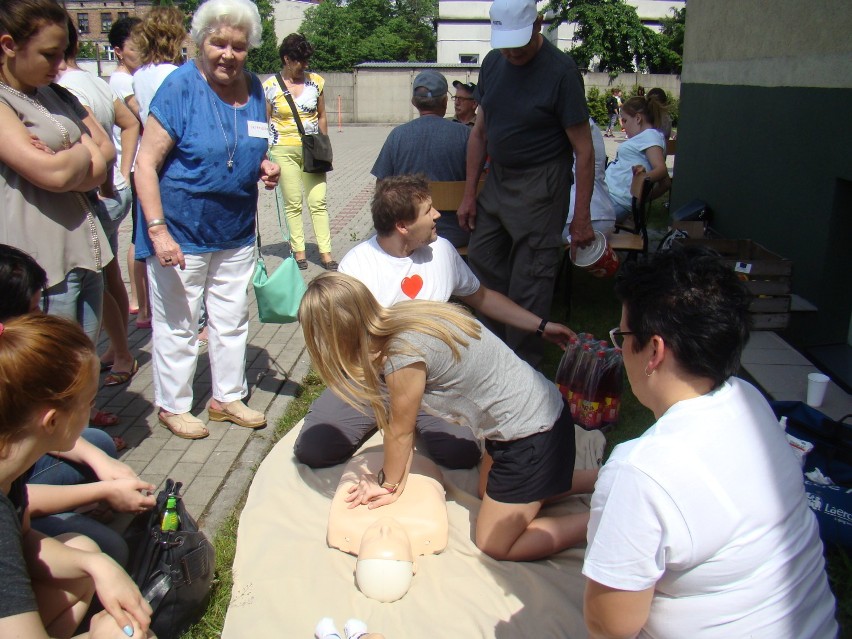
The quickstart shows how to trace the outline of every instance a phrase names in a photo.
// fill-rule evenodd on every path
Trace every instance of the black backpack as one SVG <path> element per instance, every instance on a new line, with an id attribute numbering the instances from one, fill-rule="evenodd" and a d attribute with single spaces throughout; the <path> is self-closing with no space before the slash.
<path id="1" fill-rule="evenodd" d="M 133 519 L 125 534 L 130 551 L 129 574 L 153 609 L 151 629 L 159 639 L 177 639 L 203 612 L 209 599 L 215 568 L 215 550 L 190 514 L 186 510 L 180 495 L 181 483 L 168 479 L 164 489 L 158 494 L 155 507 L 149 512 L 138 515 Z M 177 531 L 161 531 L 161 523 L 169 496 L 175 496 L 180 523 Z"/>
<path id="2" fill-rule="evenodd" d="M 610 96 L 606 101 L 606 105 L 609 116 L 615 113 L 617 109 L 618 104 L 616 99 L 614 96 Z"/>

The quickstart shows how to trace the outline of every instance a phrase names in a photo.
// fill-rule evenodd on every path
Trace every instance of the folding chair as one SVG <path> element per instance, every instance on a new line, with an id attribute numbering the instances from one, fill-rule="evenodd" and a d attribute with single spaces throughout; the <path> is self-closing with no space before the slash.
<path id="1" fill-rule="evenodd" d="M 429 187 L 430 193 L 432 197 L 432 204 L 435 209 L 443 213 L 456 213 L 463 197 L 466 181 L 429 181 Z M 467 256 L 467 246 L 457 248 L 458 253 L 463 256 Z M 477 194 L 480 192 L 484 184 L 484 180 L 479 182 L 477 189 Z"/>
<path id="2" fill-rule="evenodd" d="M 638 255 L 647 256 L 648 247 L 647 217 L 651 199 L 650 195 L 654 184 L 644 174 L 634 175 L 631 185 L 631 214 L 626 223 L 616 224 L 614 233 L 609 239 L 609 243 L 613 250 L 628 252 L 628 259 L 635 259 Z"/>

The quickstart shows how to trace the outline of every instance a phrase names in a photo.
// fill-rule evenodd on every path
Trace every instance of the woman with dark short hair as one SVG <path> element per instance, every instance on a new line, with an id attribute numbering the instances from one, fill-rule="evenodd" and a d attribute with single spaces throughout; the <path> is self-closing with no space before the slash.
<path id="1" fill-rule="evenodd" d="M 801 468 L 765 398 L 750 384 L 735 376 L 748 335 L 749 294 L 735 274 L 716 254 L 702 247 L 677 248 L 627 266 L 615 289 L 622 304 L 621 324 L 610 332 L 614 343 L 623 349 L 625 369 L 635 396 L 658 420 L 641 437 L 618 445 L 600 472 L 593 497 L 583 573 L 586 577 L 585 618 L 591 637 L 654 637 L 658 639 L 758 637 L 776 639 L 833 639 L 837 633 L 833 597 L 828 586 L 816 519 L 806 503 Z"/>
<path id="2" fill-rule="evenodd" d="M 314 50 L 303 34 L 291 33 L 282 40 L 279 50 L 282 67 L 280 73 L 268 79 L 263 85 L 267 103 L 267 113 L 270 123 L 270 158 L 281 167 L 281 192 L 283 196 L 294 256 L 300 269 L 307 270 L 304 227 L 302 217 L 304 191 L 323 267 L 328 270 L 337 270 L 337 263 L 332 256 L 331 239 L 326 196 L 327 192 L 326 173 L 307 173 L 303 171 L 302 143 L 293 111 L 286 97 L 285 89 L 292 97 L 305 133 L 328 133 L 328 128 L 323 90 L 325 82 L 324 77 L 306 70 Z M 284 86 L 279 83 L 279 76 Z"/>

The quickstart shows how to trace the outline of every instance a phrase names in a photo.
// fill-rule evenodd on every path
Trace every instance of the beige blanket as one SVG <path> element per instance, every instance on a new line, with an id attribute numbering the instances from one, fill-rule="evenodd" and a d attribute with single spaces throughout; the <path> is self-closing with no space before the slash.
<path id="1" fill-rule="evenodd" d="M 345 466 L 313 470 L 295 461 L 292 447 L 301 425 L 297 425 L 269 454 L 258 469 L 240 520 L 232 597 L 222 635 L 227 639 L 310 639 L 320 617 L 332 617 L 341 633 L 344 622 L 353 616 L 364 620 L 371 631 L 384 633 L 387 639 L 465 639 L 486 638 L 585 639 L 586 633 L 582 617 L 583 578 L 580 574 L 584 549 L 569 550 L 542 561 L 521 563 L 496 561 L 482 554 L 472 542 L 472 529 L 481 501 L 476 497 L 477 471 L 444 471 L 450 532 L 448 548 L 439 555 L 417 557 L 417 571 L 409 592 L 399 601 L 383 604 L 363 596 L 354 583 L 355 557 L 326 546 L 327 518 L 332 497 Z M 588 468 L 599 462 L 604 440 L 600 433 L 584 433 L 578 439 L 577 468 Z M 588 507 L 582 498 L 571 498 L 547 509 L 551 512 L 572 512 Z M 378 450 L 382 440 L 376 435 L 362 450 Z"/>

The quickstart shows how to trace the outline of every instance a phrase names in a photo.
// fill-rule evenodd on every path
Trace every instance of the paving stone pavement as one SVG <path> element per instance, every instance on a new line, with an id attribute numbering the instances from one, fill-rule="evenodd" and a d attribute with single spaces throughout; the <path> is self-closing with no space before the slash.
<path id="1" fill-rule="evenodd" d="M 192 442 L 176 437 L 158 423 L 153 390 L 151 359 L 151 329 L 136 329 L 134 316 L 129 323 L 129 343 L 141 367 L 129 385 L 102 388 L 98 394 L 97 407 L 120 415 L 121 424 L 106 431 L 126 439 L 129 448 L 120 455 L 141 477 L 160 488 L 168 477 L 183 482 L 184 501 L 189 511 L 199 519 L 203 530 L 211 537 L 247 491 L 257 466 L 271 447 L 274 428 L 309 368 L 302 335 L 297 323 L 283 325 L 261 324 L 257 319 L 257 308 L 252 291 L 246 369 L 250 395 L 247 405 L 266 414 L 269 426 L 255 431 L 227 423 L 209 422 L 210 437 Z M 354 245 L 372 235 L 369 202 L 374 184 L 370 169 L 392 126 L 349 127 L 330 131 L 334 151 L 334 170 L 328 176 L 328 204 L 332 236 L 333 255 L 338 261 Z M 278 228 L 274 193 L 261 190 L 259 201 L 260 229 L 267 266 L 272 271 L 288 253 Z M 193 413 L 206 422 L 211 390 L 209 357 L 206 351 L 200 355 L 193 387 L 194 397 Z M 307 281 L 323 271 L 309 218 L 305 223 L 309 268 L 305 275 Z M 127 278 L 125 256 L 130 239 L 131 225 L 128 218 L 121 227 L 119 255 L 126 282 Z M 106 347 L 102 339 L 100 351 Z"/>

